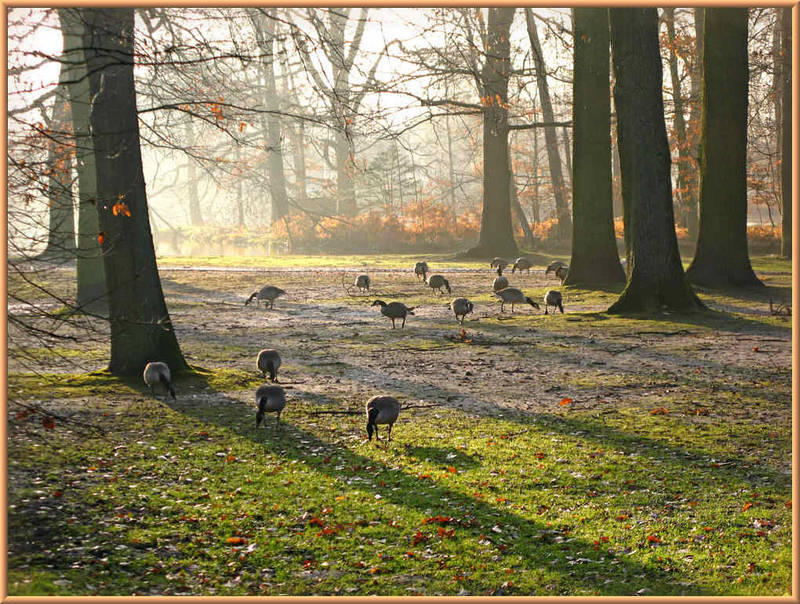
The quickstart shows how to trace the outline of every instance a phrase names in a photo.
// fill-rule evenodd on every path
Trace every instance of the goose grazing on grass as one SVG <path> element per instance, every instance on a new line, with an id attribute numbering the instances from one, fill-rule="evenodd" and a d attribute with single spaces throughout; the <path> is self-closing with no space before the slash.
<path id="1" fill-rule="evenodd" d="M 280 414 L 286 405 L 286 401 L 284 389 L 280 386 L 272 385 L 262 385 L 257 390 L 255 396 L 257 408 L 256 417 L 256 427 L 258 428 L 264 419 L 265 412 L 277 412 L 276 419 L 276 428 L 279 424 Z"/>
<path id="2" fill-rule="evenodd" d="M 504 312 L 504 303 L 510 303 L 512 307 L 511 313 L 514 313 L 514 305 L 518 303 L 527 303 L 538 310 L 541 307 L 529 297 L 525 296 L 521 290 L 509 287 L 493 293 L 493 294 L 501 299 L 501 312 Z"/>
<path id="3" fill-rule="evenodd" d="M 493 291 L 496 292 L 503 289 L 508 288 L 509 284 L 508 278 L 502 275 L 503 268 L 498 265 L 497 272 L 498 276 L 494 279 L 493 284 Z"/>
<path id="4" fill-rule="evenodd" d="M 369 276 L 365 274 L 361 274 L 356 277 L 354 284 L 360 291 L 369 291 L 371 281 Z"/>
<path id="5" fill-rule="evenodd" d="M 505 258 L 496 257 L 491 260 L 490 267 L 495 268 L 505 269 L 511 263 Z"/>
<path id="6" fill-rule="evenodd" d="M 380 440 L 378 433 L 378 424 L 388 425 L 388 440 L 391 441 L 391 434 L 393 425 L 399 416 L 400 408 L 400 403 L 394 397 L 382 395 L 372 396 L 366 405 L 367 424 L 366 428 L 368 436 L 368 440 L 372 440 L 373 431 L 377 440 Z"/>
<path id="7" fill-rule="evenodd" d="M 414 270 L 415 274 L 419 280 L 420 276 L 423 281 L 426 281 L 428 271 L 429 271 L 427 263 L 425 261 L 421 261 L 416 263 Z"/>
<path id="8" fill-rule="evenodd" d="M 152 395 L 156 399 L 155 390 L 155 385 L 160 384 L 164 387 L 165 393 L 169 392 L 173 400 L 176 400 L 175 392 L 171 384 L 171 376 L 169 368 L 167 364 L 162 362 L 149 362 L 145 367 L 143 373 L 143 378 L 146 385 L 150 387 Z"/>
<path id="9" fill-rule="evenodd" d="M 560 279 L 562 283 L 562 285 L 567 276 L 569 269 L 569 267 L 565 265 L 565 266 L 558 267 L 555 271 L 555 273 L 556 277 Z"/>
<path id="10" fill-rule="evenodd" d="M 396 329 L 395 322 L 396 319 L 402 319 L 402 323 L 401 328 L 404 328 L 406 317 L 409 314 L 414 315 L 413 311 L 415 307 L 406 307 L 402 302 L 393 302 L 387 303 L 382 300 L 375 300 L 370 306 L 380 306 L 380 313 L 391 319 L 393 328 Z"/>
<path id="11" fill-rule="evenodd" d="M 431 275 L 426 281 L 427 285 L 438 292 L 439 294 L 443 294 L 442 290 L 443 286 L 450 294 L 452 291 L 450 285 L 447 279 L 441 275 Z"/>
<path id="12" fill-rule="evenodd" d="M 282 295 L 287 294 L 284 290 L 274 286 L 268 285 L 255 292 L 253 292 L 245 303 L 246 306 L 255 298 L 259 301 L 264 300 L 268 303 L 270 308 L 273 308 L 275 299 Z"/>
<path id="13" fill-rule="evenodd" d="M 457 320 L 460 318 L 460 324 L 463 324 L 466 314 L 472 313 L 474 306 L 472 302 L 466 298 L 460 297 L 453 300 L 450 305 L 451 309 L 454 313 Z"/>
<path id="14" fill-rule="evenodd" d="M 515 261 L 512 267 L 512 274 L 517 270 L 525 270 L 530 274 L 530 269 L 533 265 L 533 261 L 526 257 L 518 257 Z"/>
<path id="15" fill-rule="evenodd" d="M 550 274 L 548 273 L 554 272 L 561 267 L 567 266 L 564 262 L 558 260 L 554 260 L 546 267 L 545 275 Z"/>
<path id="16" fill-rule="evenodd" d="M 259 352 L 257 359 L 257 366 L 259 371 L 263 373 L 266 381 L 267 372 L 269 375 L 272 382 L 277 382 L 277 371 L 281 364 L 281 358 L 277 350 L 273 349 L 264 349 Z"/>
<path id="17" fill-rule="evenodd" d="M 548 314 L 548 307 L 553 305 L 555 313 L 555 308 L 558 308 L 563 315 L 564 311 L 562 302 L 563 300 L 561 292 L 554 290 L 548 290 L 544 297 L 545 309 L 545 314 Z"/>

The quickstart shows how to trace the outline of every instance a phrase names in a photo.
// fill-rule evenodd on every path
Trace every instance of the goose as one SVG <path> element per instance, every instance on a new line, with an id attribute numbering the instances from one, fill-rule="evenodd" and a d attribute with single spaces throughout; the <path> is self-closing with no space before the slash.
<path id="1" fill-rule="evenodd" d="M 497 276 L 493 282 L 493 291 L 496 292 L 503 289 L 508 288 L 509 284 L 507 277 L 503 276 L 502 273 L 503 268 L 499 266 L 497 268 Z"/>
<path id="2" fill-rule="evenodd" d="M 526 257 L 518 257 L 514 262 L 512 269 L 512 274 L 517 270 L 525 270 L 530 274 L 530 269 L 533 265 L 533 261 Z"/>
<path id="3" fill-rule="evenodd" d="M 276 428 L 279 424 L 280 414 L 286 405 L 285 390 L 280 386 L 266 384 L 259 387 L 255 394 L 255 398 L 257 407 L 256 418 L 256 428 L 260 426 L 266 412 L 277 412 L 276 419 Z"/>
<path id="4" fill-rule="evenodd" d="M 388 440 L 391 441 L 391 433 L 393 425 L 397 419 L 400 411 L 400 404 L 396 398 L 384 395 L 375 395 L 366 403 L 367 427 L 368 440 L 372 440 L 373 431 L 377 440 L 380 440 L 378 433 L 378 424 L 383 424 L 388 425 Z"/>
<path id="5" fill-rule="evenodd" d="M 546 275 L 552 272 L 555 272 L 557 269 L 567 265 L 563 262 L 558 260 L 554 260 L 548 265 L 546 269 L 545 274 Z"/>
<path id="6" fill-rule="evenodd" d="M 560 291 L 554 290 L 550 290 L 546 292 L 544 297 L 545 309 L 545 314 L 548 314 L 548 307 L 552 306 L 559 309 L 562 314 L 564 313 L 562 301 L 562 295 Z"/>
<path id="7" fill-rule="evenodd" d="M 521 290 L 509 287 L 493 293 L 493 294 L 501 299 L 501 312 L 504 312 L 504 303 L 510 303 L 512 307 L 512 314 L 514 311 L 514 304 L 521 303 L 527 303 L 537 309 L 541 307 L 529 297 L 525 296 Z"/>
<path id="8" fill-rule="evenodd" d="M 169 368 L 167 364 L 163 362 L 149 362 L 145 367 L 143 373 L 143 378 L 146 385 L 150 387 L 152 395 L 156 399 L 155 390 L 155 386 L 160 383 L 165 388 L 165 393 L 169 392 L 173 400 L 176 400 L 175 392 L 171 384 L 171 376 Z"/>
<path id="9" fill-rule="evenodd" d="M 567 276 L 569 270 L 568 266 L 564 265 L 559 267 L 555 269 L 555 273 L 556 277 L 560 279 L 562 283 L 562 285 Z"/>
<path id="10" fill-rule="evenodd" d="M 474 306 L 472 302 L 466 298 L 460 297 L 451 301 L 450 307 L 458 320 L 461 315 L 460 324 L 463 324 L 466 314 L 472 313 Z"/>
<path id="11" fill-rule="evenodd" d="M 427 278 L 428 268 L 427 262 L 421 261 L 416 263 L 414 270 L 415 274 L 419 280 L 420 276 L 424 282 Z"/>
<path id="12" fill-rule="evenodd" d="M 375 300 L 370 306 L 380 306 L 380 313 L 391 319 L 393 328 L 395 330 L 395 320 L 402 318 L 403 322 L 400 328 L 404 328 L 407 314 L 414 314 L 413 311 L 415 307 L 406 307 L 402 302 L 393 302 L 387 303 L 382 300 Z"/>
<path id="13" fill-rule="evenodd" d="M 439 294 L 443 294 L 442 289 L 444 287 L 448 293 L 452 292 L 450 285 L 447 279 L 441 275 L 431 275 L 426 281 L 429 287 L 433 289 L 438 291 Z"/>
<path id="14" fill-rule="evenodd" d="M 268 285 L 251 294 L 247 301 L 245 303 L 247 306 L 255 297 L 258 301 L 265 300 L 269 303 L 269 307 L 273 308 L 275 299 L 282 295 L 287 294 L 284 290 L 274 286 Z"/>
<path id="15" fill-rule="evenodd" d="M 281 364 L 281 357 L 277 350 L 273 349 L 264 349 L 259 352 L 257 359 L 257 368 L 263 373 L 266 381 L 266 374 L 269 373 L 272 382 L 277 382 L 277 371 Z"/>
<path id="16" fill-rule="evenodd" d="M 370 277 L 366 274 L 361 274 L 356 277 L 354 284 L 359 290 L 364 291 L 369 291 L 370 287 L 370 281 L 371 283 Z"/>
<path id="17" fill-rule="evenodd" d="M 496 257 L 491 260 L 490 267 L 495 268 L 505 269 L 510 263 L 506 258 Z"/>

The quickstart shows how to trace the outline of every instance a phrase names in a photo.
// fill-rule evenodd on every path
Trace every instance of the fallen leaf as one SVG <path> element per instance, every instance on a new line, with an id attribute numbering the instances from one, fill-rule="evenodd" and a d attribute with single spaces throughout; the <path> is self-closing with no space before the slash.
<path id="1" fill-rule="evenodd" d="M 226 539 L 226 543 L 233 545 L 240 545 L 245 544 L 247 543 L 247 539 L 242 537 L 230 537 Z"/>
<path id="2" fill-rule="evenodd" d="M 742 508 L 742 511 L 745 511 L 749 509 L 753 504 L 752 502 L 748 502 L 744 504 Z"/>
<path id="3" fill-rule="evenodd" d="M 571 398 L 562 398 L 558 405 L 562 405 L 561 406 L 567 405 L 573 402 L 573 399 Z"/>
<path id="4" fill-rule="evenodd" d="M 49 416 L 47 416 L 42 418 L 42 425 L 45 429 L 50 430 L 55 428 L 55 422 L 53 418 Z"/>

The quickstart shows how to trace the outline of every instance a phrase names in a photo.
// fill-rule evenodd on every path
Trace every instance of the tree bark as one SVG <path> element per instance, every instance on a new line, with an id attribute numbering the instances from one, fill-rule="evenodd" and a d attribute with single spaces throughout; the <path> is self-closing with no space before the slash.
<path id="1" fill-rule="evenodd" d="M 509 35 L 515 9 L 504 7 L 488 8 L 486 56 L 481 76 L 484 91 L 483 116 L 483 177 L 484 185 L 480 236 L 478 245 L 466 253 L 474 257 L 486 257 L 518 254 L 518 248 L 513 236 L 509 187 L 508 114 L 508 86 L 511 68 Z"/>
<path id="2" fill-rule="evenodd" d="M 69 97 L 69 102 L 75 146 L 75 161 L 78 183 L 77 289 L 76 298 L 80 309 L 99 314 L 108 314 L 108 303 L 102 251 L 97 239 L 99 231 L 97 201 L 97 179 L 94 150 L 89 125 L 90 94 L 83 45 L 84 27 L 77 10 L 72 8 L 58 8 L 58 14 L 62 32 L 64 52 L 65 81 Z"/>
<path id="3" fill-rule="evenodd" d="M 524 238 L 523 243 L 529 249 L 534 248 L 534 236 L 524 211 L 519 200 L 517 192 L 510 147 L 509 144 L 508 153 L 509 179 L 509 187 L 511 203 L 512 208 L 523 231 Z"/>
<path id="4" fill-rule="evenodd" d="M 609 33 L 607 8 L 573 8 L 574 52 L 573 91 L 573 216 L 572 255 L 565 285 L 593 285 L 625 283 L 625 275 L 620 263 L 615 238 L 613 222 L 610 123 L 609 56 Z"/>
<path id="5" fill-rule="evenodd" d="M 782 206 L 782 234 L 781 253 L 784 258 L 792 259 L 792 166 L 792 65 L 792 7 L 781 9 L 782 32 L 781 43 L 781 52 L 783 63 L 781 71 L 782 79 L 781 95 L 783 108 L 782 112 L 781 135 L 781 184 Z"/>
<path id="6" fill-rule="evenodd" d="M 690 78 L 691 104 L 687 137 L 689 146 L 690 166 L 686 206 L 688 210 L 687 219 L 687 227 L 690 240 L 696 242 L 698 234 L 699 211 L 698 207 L 699 199 L 699 167 L 700 161 L 701 99 L 703 60 L 703 36 L 705 8 L 693 8 L 696 37 L 696 49 L 693 66 L 690 70 Z"/>
<path id="7" fill-rule="evenodd" d="M 91 98 L 90 119 L 97 169 L 99 224 L 104 240 L 102 244 L 110 307 L 111 351 L 109 370 L 114 374 L 132 376 L 139 375 L 148 361 L 161 361 L 167 363 L 174 375 L 188 369 L 178 344 L 165 303 L 156 264 L 143 175 L 133 71 L 134 41 L 134 8 L 80 8 L 80 14 L 86 24 L 84 40 Z"/>
<path id="8" fill-rule="evenodd" d="M 200 207 L 198 188 L 198 182 L 195 160 L 191 155 L 187 155 L 186 159 L 188 195 L 190 222 L 191 226 L 203 226 L 204 224 Z M 194 133 L 191 118 L 187 116 L 185 124 L 185 132 L 187 143 L 187 147 L 191 149 L 194 145 Z"/>
<path id="9" fill-rule="evenodd" d="M 702 308 L 702 304 L 685 279 L 675 233 L 670 174 L 670 155 L 665 124 L 662 94 L 662 69 L 659 49 L 657 9 L 653 8 L 611 8 L 610 23 L 615 79 L 614 97 L 617 110 L 623 198 L 628 218 L 625 227 L 630 234 L 630 247 L 628 255 L 628 282 L 619 299 L 608 309 L 609 313 L 657 312 L 666 309 L 683 311 Z"/>
<path id="10" fill-rule="evenodd" d="M 689 193 L 689 180 L 688 175 L 691 169 L 691 159 L 688 153 L 688 144 L 684 111 L 684 106 L 678 69 L 678 59 L 675 49 L 676 38 L 675 25 L 675 7 L 664 7 L 663 12 L 669 43 L 669 64 L 674 110 L 673 126 L 674 136 L 674 145 L 677 150 L 677 194 L 675 199 L 679 225 L 688 229 L 689 224 L 692 220 L 691 197 Z"/>
<path id="11" fill-rule="evenodd" d="M 283 156 L 280 118 L 278 114 L 279 108 L 274 64 L 275 60 L 275 8 L 259 9 L 253 16 L 253 25 L 256 32 L 256 38 L 261 55 L 261 66 L 264 79 L 263 102 L 268 112 L 266 117 L 262 117 L 262 128 L 267 159 L 267 175 L 269 186 L 271 203 L 270 210 L 270 224 L 272 225 L 288 214 L 288 201 Z"/>
<path id="12" fill-rule="evenodd" d="M 554 234 L 557 241 L 566 241 L 571 233 L 571 220 L 568 206 L 565 195 L 565 187 L 558 147 L 556 126 L 546 126 L 544 130 L 556 210 L 558 220 L 558 224 Z M 533 53 L 538 90 L 542 109 L 542 118 L 547 123 L 555 122 L 546 76 L 545 64 L 536 26 L 531 8 L 525 8 L 527 30 Z"/>
<path id="13" fill-rule="evenodd" d="M 753 272 L 749 259 L 746 227 L 747 219 L 747 192 L 746 173 L 748 80 L 749 76 L 747 46 L 748 13 L 746 8 L 706 8 L 705 15 L 703 62 L 701 162 L 700 171 L 700 220 L 696 254 L 686 274 L 693 283 L 716 287 L 763 285 Z"/>
<path id="14" fill-rule="evenodd" d="M 47 194 L 49 210 L 48 229 L 46 234 L 47 242 L 45 249 L 39 256 L 40 259 L 66 260 L 73 258 L 75 251 L 74 206 L 72 194 L 72 159 L 73 149 L 69 143 L 70 133 L 69 112 L 67 98 L 68 92 L 64 84 L 67 66 L 66 62 L 62 62 L 59 87 L 55 100 L 49 128 L 54 134 L 47 142 Z"/>

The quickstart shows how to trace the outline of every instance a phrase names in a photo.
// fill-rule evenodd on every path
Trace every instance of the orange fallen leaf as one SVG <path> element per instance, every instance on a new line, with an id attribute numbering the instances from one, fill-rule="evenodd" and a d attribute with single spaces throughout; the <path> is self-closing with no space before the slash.
<path id="1" fill-rule="evenodd" d="M 760 347 L 756 346 L 752 348 L 753 352 L 759 352 L 759 348 Z"/>
<path id="2" fill-rule="evenodd" d="M 561 406 L 567 405 L 573 402 L 573 399 L 571 398 L 562 398 L 558 405 L 562 405 Z"/>
<path id="3" fill-rule="evenodd" d="M 742 511 L 745 511 L 749 509 L 753 504 L 752 502 L 748 502 L 744 504 L 742 508 Z"/>
<path id="4" fill-rule="evenodd" d="M 653 535 L 648 535 L 646 539 L 647 539 L 648 542 L 658 544 L 656 543 L 660 543 L 660 539 L 657 537 Z"/>
<path id="5" fill-rule="evenodd" d="M 653 415 L 664 415 L 669 414 L 669 410 L 664 407 L 659 407 L 654 409 L 649 412 Z"/>
<path id="6" fill-rule="evenodd" d="M 55 428 L 55 422 L 53 418 L 49 416 L 42 418 L 42 425 L 45 429 L 49 430 Z"/>
<path id="7" fill-rule="evenodd" d="M 456 474 L 458 473 L 457 469 L 453 466 L 448 466 L 447 470 L 449 473 Z"/>
<path id="8" fill-rule="evenodd" d="M 112 206 L 112 214 L 115 216 L 122 214 L 128 217 L 131 217 L 131 212 L 127 204 L 123 202 L 119 201 Z"/>
<path id="9" fill-rule="evenodd" d="M 245 544 L 247 543 L 247 539 L 242 537 L 230 537 L 226 539 L 226 543 L 233 545 L 240 545 Z"/>

